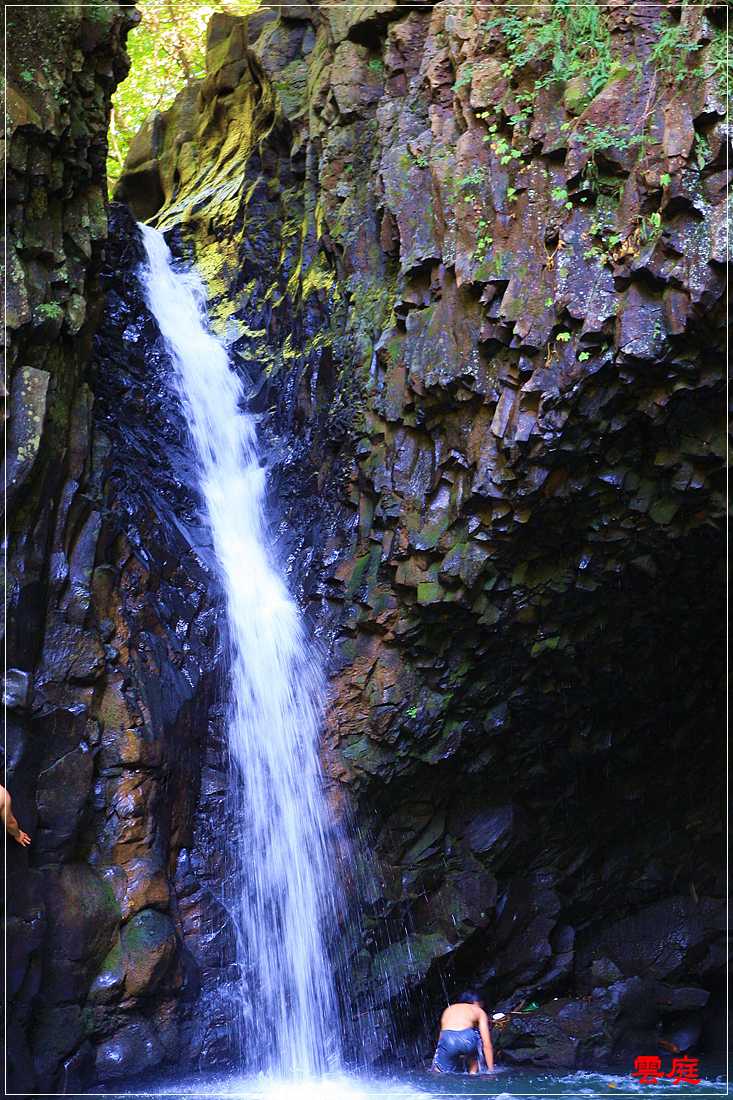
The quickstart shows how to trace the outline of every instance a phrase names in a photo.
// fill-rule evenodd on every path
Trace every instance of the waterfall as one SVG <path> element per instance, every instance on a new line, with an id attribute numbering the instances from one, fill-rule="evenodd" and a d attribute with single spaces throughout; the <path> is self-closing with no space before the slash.
<path id="1" fill-rule="evenodd" d="M 239 988 L 245 1070 L 262 1070 L 289 1077 L 319 1075 L 338 1059 L 335 995 L 326 947 L 335 926 L 335 886 L 327 851 L 327 810 L 320 780 L 317 751 L 323 697 L 321 674 L 312 661 L 302 620 L 267 547 L 264 507 L 266 480 L 252 417 L 244 411 L 245 393 L 221 343 L 207 331 L 204 286 L 196 272 L 176 273 L 170 267 L 171 254 L 161 233 L 141 225 L 149 265 L 142 275 L 149 305 L 169 348 L 175 382 L 198 459 L 200 489 L 225 592 L 230 657 L 229 748 L 242 833 L 235 838 L 239 885 L 236 917 L 241 978 Z"/>

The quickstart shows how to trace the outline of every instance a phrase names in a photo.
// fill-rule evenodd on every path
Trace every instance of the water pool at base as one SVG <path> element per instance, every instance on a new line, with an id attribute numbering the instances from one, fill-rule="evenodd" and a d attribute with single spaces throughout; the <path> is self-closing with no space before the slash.
<path id="1" fill-rule="evenodd" d="M 206 1073 L 181 1079 L 167 1078 L 118 1090 L 94 1093 L 119 1100 L 133 1096 L 180 1100 L 328 1100 L 438 1100 L 451 1097 L 493 1097 L 497 1100 L 509 1100 L 513 1097 L 604 1097 L 610 1100 L 620 1097 L 647 1098 L 721 1096 L 728 1095 L 727 1061 L 722 1057 L 699 1059 L 700 1084 L 641 1084 L 631 1076 L 634 1066 L 632 1060 L 626 1073 L 615 1067 L 608 1070 L 545 1071 L 532 1067 L 500 1067 L 494 1074 L 478 1077 L 456 1074 L 439 1077 L 423 1072 L 402 1073 L 383 1077 L 349 1074 L 302 1081 L 278 1081 L 260 1076 L 251 1077 Z M 662 1067 L 665 1072 L 670 1068 L 663 1058 Z"/>

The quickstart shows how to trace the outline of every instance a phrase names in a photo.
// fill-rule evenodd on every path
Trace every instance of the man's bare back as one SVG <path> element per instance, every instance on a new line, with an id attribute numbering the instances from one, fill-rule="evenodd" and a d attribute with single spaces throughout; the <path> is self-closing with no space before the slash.
<path id="1" fill-rule="evenodd" d="M 481 1007 L 475 1002 L 471 1004 L 460 1003 L 449 1005 L 442 1014 L 440 1024 L 441 1030 L 460 1030 L 477 1027 L 482 1017 L 488 1023 L 488 1017 Z"/>
<path id="2" fill-rule="evenodd" d="M 474 999 L 470 1002 L 466 1000 L 448 1006 L 441 1015 L 439 1045 L 444 1032 L 461 1032 L 473 1029 L 478 1029 L 488 1070 L 492 1071 L 494 1067 L 493 1050 L 490 1037 L 488 1017 L 478 1000 Z M 470 1073 L 475 1074 L 478 1070 L 478 1059 L 470 1056 L 467 1060 Z M 439 1072 L 443 1072 L 438 1063 L 436 1050 L 436 1059 L 433 1067 Z"/>

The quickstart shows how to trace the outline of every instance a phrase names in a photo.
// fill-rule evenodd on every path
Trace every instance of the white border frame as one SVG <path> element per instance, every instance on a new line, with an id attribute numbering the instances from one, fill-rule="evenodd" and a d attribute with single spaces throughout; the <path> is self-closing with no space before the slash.
<path id="1" fill-rule="evenodd" d="M 99 4 L 42 3 L 38 4 L 4 4 L 4 72 L 3 76 L 4 108 L 4 183 L 7 184 L 7 71 L 8 47 L 7 38 L 7 9 L 24 8 L 71 8 L 76 11 L 87 7 L 97 9 Z M 725 1091 L 687 1093 L 680 1091 L 680 1085 L 672 1093 L 651 1085 L 649 1094 L 636 1091 L 626 1092 L 616 1089 L 611 1097 L 628 1097 L 637 1100 L 641 1097 L 682 1097 L 686 1095 L 717 1097 L 730 1095 L 730 1048 L 726 1052 L 727 1079 Z M 196 1094 L 176 1092 L 117 1092 L 111 1090 L 103 1093 L 68 1093 L 70 1097 L 91 1096 L 157 1098 L 174 1097 L 178 1100 L 196 1100 Z M 3 332 L 5 329 L 8 277 L 7 254 L 7 185 L 4 189 L 4 271 L 2 314 Z M 726 854 L 730 859 L 730 738 L 727 737 L 726 748 Z M 726 12 L 726 28 L 729 61 L 731 44 L 731 0 L 711 0 L 711 3 L 694 2 L 687 5 L 694 7 L 722 7 Z M 497 1095 L 489 1092 L 446 1092 L 424 1093 L 426 1100 L 439 1100 L 443 1098 L 479 1098 Z M 727 623 L 730 615 L 730 521 L 726 527 L 726 595 L 725 600 Z M 334 7 L 341 9 L 363 7 L 363 3 L 313 0 L 316 9 Z M 3 1072 L 7 1081 L 7 1025 L 8 1007 L 6 994 L 4 1006 L 3 1031 Z M 726 307 L 726 352 L 728 363 L 731 364 L 730 344 L 731 297 L 728 293 Z M 510 1092 L 511 1097 L 565 1097 L 581 1094 L 563 1093 Z M 726 941 L 730 944 L 730 915 L 729 870 L 726 866 L 727 907 L 726 912 Z M 7 582 L 7 510 L 4 516 L 3 566 L 4 577 Z M 7 785 L 7 703 L 3 703 L 5 730 L 4 784 Z M 6 1097 L 51 1097 L 59 1094 L 23 1092 L 19 1093 L 4 1092 Z M 729 105 L 728 124 L 733 124 L 733 106 L 730 99 L 730 76 L 726 71 L 726 96 Z M 7 927 L 5 922 L 3 930 L 4 940 L 4 988 L 7 992 Z M 222 1094 L 223 1100 L 252 1100 L 248 1094 L 233 1091 Z M 380 1097 L 402 1100 L 394 1092 L 382 1093 L 369 1090 L 364 1100 Z M 730 968 L 726 993 L 726 1026 L 730 1029 Z M 3 487 L 4 502 L 7 498 L 7 430 L 4 435 L 5 483 Z M 726 413 L 730 408 L 730 387 L 732 366 L 726 380 Z M 727 261 L 731 263 L 731 224 L 729 215 L 727 239 Z M 730 457 L 726 461 L 726 492 L 730 501 Z M 726 631 L 726 668 L 730 670 L 730 632 Z M 3 675 L 7 665 L 7 632 L 5 629 L 3 643 Z M 611 1100 L 607 1089 L 604 1093 L 583 1091 L 583 1097 L 602 1097 Z M 659 6 L 652 0 L 628 0 L 636 6 Z M 259 0 L 262 7 L 278 9 L 284 5 L 280 2 L 270 3 L 266 0 Z M 730 685 L 726 693 L 726 725 L 730 720 Z M 3 882 L 5 913 L 7 913 L 7 873 Z M 726 147 L 726 171 L 730 172 L 730 141 Z M 594 7 L 597 5 L 571 0 L 574 7 Z M 6 866 L 7 862 L 8 834 L 3 829 Z M 513 6 L 532 8 L 534 3 L 518 2 Z M 216 1100 L 212 1093 L 202 1093 L 202 1100 Z M 359 1097 L 351 1098 L 347 1095 L 343 1100 L 363 1100 Z M 413 6 L 405 1 L 404 7 L 414 10 Z M 727 196 L 730 203 L 731 191 L 729 182 Z M 268 1100 L 265 1092 L 261 1100 Z M 542 1067 L 535 1067 L 539 1072 L 543 1072 Z M 510 0 L 497 0 L 502 4 Z M 185 6 L 198 6 L 187 2 Z M 613 1073 L 605 1076 L 621 1076 Z M 505 1091 L 497 1087 L 497 1093 Z M 416 1091 L 416 1100 L 421 1096 Z"/>

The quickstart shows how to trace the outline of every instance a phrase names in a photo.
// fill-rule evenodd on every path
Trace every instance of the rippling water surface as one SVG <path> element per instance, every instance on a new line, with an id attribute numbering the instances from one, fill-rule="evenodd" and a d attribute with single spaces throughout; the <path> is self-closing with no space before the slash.
<path id="1" fill-rule="evenodd" d="M 128 1098 L 132 1095 L 182 1100 L 337 1100 L 425 1100 L 452 1097 L 493 1097 L 497 1100 L 509 1100 L 513 1097 L 549 1097 L 554 1096 L 605 1097 L 611 1100 L 620 1097 L 647 1098 L 723 1096 L 728 1093 L 726 1060 L 722 1058 L 699 1058 L 700 1084 L 641 1084 L 632 1075 L 634 1062 L 630 1060 L 627 1073 L 615 1068 L 608 1071 L 543 1071 L 530 1067 L 499 1068 L 494 1074 L 479 1078 L 456 1074 L 440 1077 L 418 1072 L 379 1077 L 364 1075 L 344 1075 L 304 1081 L 276 1081 L 262 1076 L 245 1078 L 237 1075 L 203 1074 L 176 1080 L 169 1078 L 137 1090 L 132 1087 L 113 1095 Z M 671 1059 L 662 1058 L 662 1069 L 666 1072 L 671 1069 Z"/>

